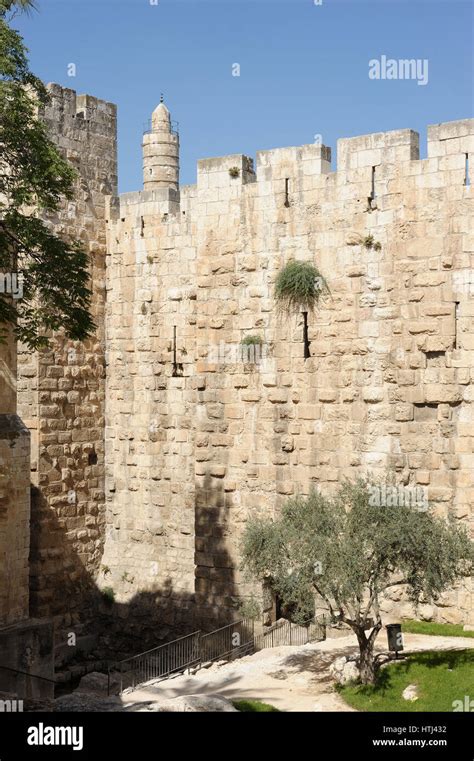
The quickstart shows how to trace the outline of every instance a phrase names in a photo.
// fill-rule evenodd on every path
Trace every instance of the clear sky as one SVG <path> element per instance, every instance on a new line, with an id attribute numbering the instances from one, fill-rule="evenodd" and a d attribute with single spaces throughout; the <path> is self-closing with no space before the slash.
<path id="1" fill-rule="evenodd" d="M 36 0 L 39 13 L 15 18 L 14 26 L 20 29 L 29 48 L 32 68 L 41 78 L 118 104 L 120 192 L 141 189 L 141 138 L 143 127 L 164 91 L 165 100 L 181 130 L 181 183 L 195 183 L 197 159 L 234 153 L 255 156 L 256 150 L 309 143 L 320 133 L 323 143 L 332 147 L 334 167 L 337 138 L 393 129 L 410 128 L 420 131 L 422 152 L 426 142 L 426 125 L 473 116 L 473 2 L 452 0 L 322 0 L 320 5 L 311 0 Z M 428 60 L 428 83 L 420 86 L 415 79 L 369 79 L 369 60 L 386 58 Z M 76 65 L 76 77 L 68 76 L 68 64 Z M 240 64 L 240 76 L 233 76 L 233 64 Z"/>

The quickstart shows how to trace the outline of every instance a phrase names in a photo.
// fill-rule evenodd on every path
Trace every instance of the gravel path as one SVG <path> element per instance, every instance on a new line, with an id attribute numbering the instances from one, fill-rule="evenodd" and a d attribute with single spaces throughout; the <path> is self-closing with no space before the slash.
<path id="1" fill-rule="evenodd" d="M 355 636 L 349 635 L 299 647 L 281 647 L 264 650 L 233 662 L 200 670 L 195 675 L 183 675 L 160 682 L 151 682 L 134 691 L 123 695 L 122 700 L 127 703 L 138 703 L 144 701 L 167 699 L 182 695 L 199 694 L 218 694 L 230 699 L 259 699 L 285 711 L 353 711 L 334 690 L 328 667 L 334 659 L 343 655 L 356 654 L 358 650 Z M 474 638 L 450 637 L 404 634 L 405 651 L 433 650 L 474 648 Z M 387 640 L 382 633 L 379 637 L 379 651 L 384 651 Z"/>

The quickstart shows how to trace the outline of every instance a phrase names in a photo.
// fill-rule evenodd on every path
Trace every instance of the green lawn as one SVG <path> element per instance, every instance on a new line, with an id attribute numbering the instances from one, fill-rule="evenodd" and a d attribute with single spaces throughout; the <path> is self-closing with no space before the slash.
<path id="1" fill-rule="evenodd" d="M 464 701 L 464 696 L 468 695 L 474 698 L 474 649 L 468 650 L 425 652 L 411 655 L 402 661 L 392 663 L 381 670 L 377 686 L 368 686 L 352 684 L 338 687 L 338 692 L 351 707 L 362 711 L 387 712 L 391 711 L 398 712 L 449 712 L 453 711 L 453 701 Z M 402 698 L 402 691 L 410 684 L 417 684 L 419 697 L 415 702 L 407 701 Z"/>
<path id="2" fill-rule="evenodd" d="M 278 712 L 280 710 L 271 705 L 257 700 L 233 700 L 232 703 L 234 707 L 238 710 L 242 712 Z"/>
<path id="3" fill-rule="evenodd" d="M 463 631 L 463 624 L 450 624 L 429 622 L 413 620 L 404 620 L 402 623 L 402 632 L 408 633 L 432 635 L 445 636 L 457 636 L 474 638 L 474 631 Z"/>

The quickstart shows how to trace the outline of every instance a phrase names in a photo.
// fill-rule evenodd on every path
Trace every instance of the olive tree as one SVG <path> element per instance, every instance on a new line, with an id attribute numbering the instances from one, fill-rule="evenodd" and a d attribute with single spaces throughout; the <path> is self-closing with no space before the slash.
<path id="1" fill-rule="evenodd" d="M 429 508 L 422 511 L 411 505 L 380 506 L 372 498 L 373 488 L 368 481 L 360 479 L 355 482 L 345 482 L 335 496 L 325 496 L 315 490 L 307 497 L 296 497 L 287 501 L 277 519 L 255 518 L 248 523 L 242 541 L 243 567 L 249 576 L 262 580 L 271 576 L 274 589 L 285 603 L 298 605 L 303 620 L 315 596 L 321 598 L 333 619 L 346 623 L 356 635 L 360 651 L 358 664 L 362 683 L 375 683 L 378 660 L 374 656 L 375 640 L 382 627 L 381 600 L 383 593 L 395 586 L 405 586 L 408 597 L 416 605 L 423 601 L 434 601 L 460 578 L 472 574 L 474 563 L 473 544 L 464 528 L 452 519 L 437 518 Z"/>

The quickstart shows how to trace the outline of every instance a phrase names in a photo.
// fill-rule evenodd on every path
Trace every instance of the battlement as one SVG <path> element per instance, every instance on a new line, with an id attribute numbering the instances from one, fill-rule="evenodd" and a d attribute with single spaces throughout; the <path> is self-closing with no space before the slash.
<path id="1" fill-rule="evenodd" d="M 242 154 L 235 154 L 199 159 L 197 163 L 197 184 L 186 191 L 186 210 L 181 210 L 180 190 L 161 188 L 158 196 L 145 193 L 122 194 L 120 201 L 122 218 L 133 212 L 131 208 L 141 205 L 140 214 L 162 213 L 164 222 L 181 211 L 187 219 L 196 203 L 218 204 L 243 195 L 262 197 L 275 194 L 289 205 L 291 193 L 302 198 L 301 194 L 310 190 L 355 197 L 368 202 L 369 208 L 375 207 L 375 195 L 387 192 L 387 183 L 400 176 L 420 175 L 417 183 L 426 186 L 440 186 L 453 181 L 460 186 L 468 184 L 468 158 L 474 154 L 474 118 L 428 126 L 428 156 L 420 161 L 420 135 L 412 129 L 402 129 L 337 139 L 337 168 L 331 172 L 331 147 L 316 143 L 257 151 L 255 166 L 253 158 Z M 448 177 L 444 170 L 457 172 L 456 177 Z"/>
<path id="2" fill-rule="evenodd" d="M 87 94 L 78 95 L 75 90 L 63 87 L 55 83 L 48 83 L 46 87 L 51 97 L 51 103 L 45 110 L 45 117 L 56 115 L 60 113 L 73 118 L 83 119 L 87 122 L 96 121 L 100 121 L 101 117 L 108 117 L 109 119 L 116 120 L 117 114 L 117 106 L 113 103 L 103 100 Z"/>

